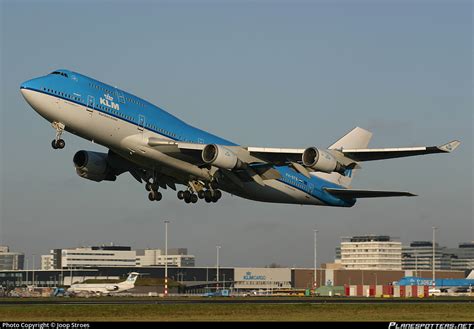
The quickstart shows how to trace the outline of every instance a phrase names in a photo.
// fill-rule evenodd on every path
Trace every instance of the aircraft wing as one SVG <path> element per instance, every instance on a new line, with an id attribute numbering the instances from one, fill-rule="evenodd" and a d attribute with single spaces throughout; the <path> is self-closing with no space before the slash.
<path id="1" fill-rule="evenodd" d="M 388 191 L 366 190 L 346 189 L 328 188 L 324 188 L 325 191 L 337 197 L 345 199 L 369 198 L 384 197 L 388 197 L 411 196 L 417 196 L 409 192 L 393 191 Z"/>
<path id="2" fill-rule="evenodd" d="M 256 147 L 245 147 L 252 155 L 256 157 L 264 160 L 270 163 L 281 165 L 285 164 L 289 162 L 296 162 L 301 161 L 302 155 L 305 149 L 297 148 L 278 148 Z"/>
<path id="3" fill-rule="evenodd" d="M 156 147 L 168 153 L 172 152 L 180 153 L 189 156 L 190 159 L 192 159 L 194 164 L 202 164 L 203 162 L 201 156 L 201 154 L 206 145 L 204 144 L 185 142 L 163 139 L 162 138 L 150 137 L 147 142 L 148 146 L 152 147 Z"/>
<path id="4" fill-rule="evenodd" d="M 451 152 L 457 148 L 460 144 L 460 141 L 455 140 L 448 143 L 438 146 L 409 147 L 399 148 L 392 148 L 370 149 L 342 149 L 341 152 L 347 157 L 355 161 L 368 161 L 388 159 L 394 158 L 414 156 L 427 154 L 440 153 L 447 153 Z"/>
<path id="5" fill-rule="evenodd" d="M 395 148 L 365 149 L 330 149 L 334 155 L 340 154 L 344 157 L 357 162 L 379 160 L 413 156 L 437 153 L 448 153 L 453 151 L 460 145 L 459 141 L 455 140 L 448 143 L 438 146 L 409 147 Z M 305 149 L 274 148 L 254 147 L 247 147 L 247 149 L 251 154 L 255 156 L 276 164 L 281 163 L 295 162 L 300 161 L 303 153 Z"/>

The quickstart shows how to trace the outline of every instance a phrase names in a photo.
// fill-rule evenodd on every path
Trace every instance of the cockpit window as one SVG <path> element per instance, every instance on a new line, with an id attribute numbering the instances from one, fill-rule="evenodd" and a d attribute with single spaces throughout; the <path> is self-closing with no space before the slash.
<path id="1" fill-rule="evenodd" d="M 68 75 L 65 73 L 57 71 L 55 71 L 49 74 L 55 74 L 63 76 L 67 78 L 68 78 Z"/>

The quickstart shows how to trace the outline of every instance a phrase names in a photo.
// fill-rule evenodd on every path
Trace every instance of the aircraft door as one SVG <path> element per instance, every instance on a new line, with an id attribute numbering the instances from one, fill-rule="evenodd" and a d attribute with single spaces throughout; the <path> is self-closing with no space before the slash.
<path id="1" fill-rule="evenodd" d="M 118 89 L 116 89 L 116 92 L 119 103 L 125 103 L 125 98 L 123 92 Z"/>
<path id="2" fill-rule="evenodd" d="M 92 117 L 95 104 L 95 100 L 94 96 L 89 95 L 87 101 L 87 106 L 86 108 L 89 113 L 90 116 Z"/>
<path id="3" fill-rule="evenodd" d="M 314 187 L 313 183 L 308 182 L 308 193 L 311 194 L 313 193 Z"/>
<path id="4" fill-rule="evenodd" d="M 138 125 L 138 129 L 139 131 L 143 131 L 145 124 L 145 116 L 143 115 L 139 115 Z"/>

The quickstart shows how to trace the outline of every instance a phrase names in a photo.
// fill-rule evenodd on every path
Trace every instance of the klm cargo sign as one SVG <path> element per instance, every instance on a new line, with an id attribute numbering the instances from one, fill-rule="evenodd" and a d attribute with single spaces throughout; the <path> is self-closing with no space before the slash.
<path id="1" fill-rule="evenodd" d="M 243 280 L 248 281 L 264 281 L 266 280 L 266 276 L 264 275 L 253 275 L 252 272 L 249 271 L 243 276 Z"/>

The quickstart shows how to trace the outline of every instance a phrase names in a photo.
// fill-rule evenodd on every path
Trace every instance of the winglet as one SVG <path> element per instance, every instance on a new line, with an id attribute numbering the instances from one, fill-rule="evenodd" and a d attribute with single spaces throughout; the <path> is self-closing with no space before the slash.
<path id="1" fill-rule="evenodd" d="M 436 147 L 440 150 L 444 152 L 448 152 L 448 153 L 453 151 L 459 146 L 461 142 L 457 140 L 454 140 L 450 142 L 443 145 Z"/>

